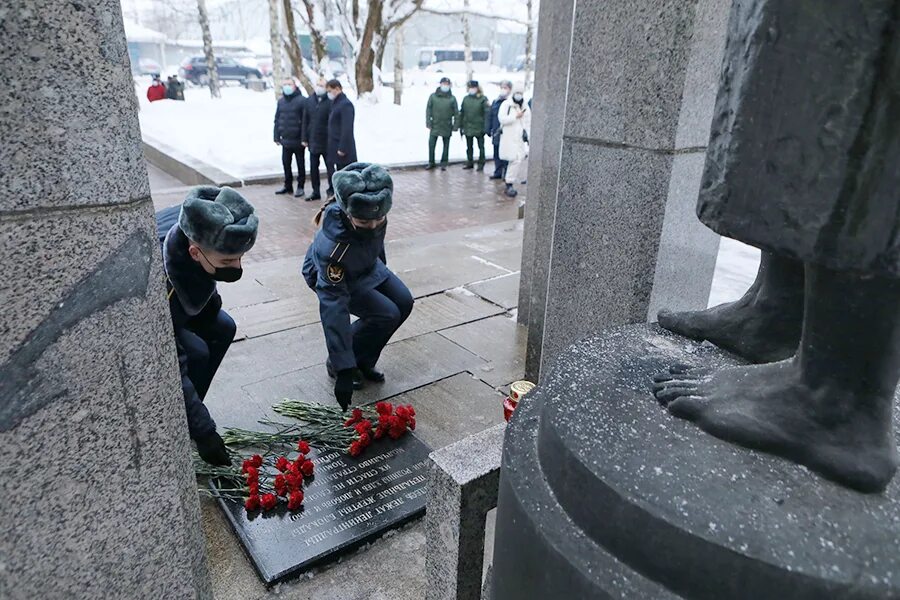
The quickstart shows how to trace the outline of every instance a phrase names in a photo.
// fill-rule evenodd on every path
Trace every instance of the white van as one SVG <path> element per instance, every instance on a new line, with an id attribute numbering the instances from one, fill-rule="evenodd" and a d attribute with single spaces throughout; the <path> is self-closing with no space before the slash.
<path id="1" fill-rule="evenodd" d="M 465 72 L 465 55 L 463 46 L 451 46 L 453 47 L 429 48 L 424 48 L 419 51 L 418 68 L 430 72 L 442 73 Z M 491 64 L 491 51 L 487 48 L 472 48 L 472 59 L 475 71 L 484 70 Z"/>

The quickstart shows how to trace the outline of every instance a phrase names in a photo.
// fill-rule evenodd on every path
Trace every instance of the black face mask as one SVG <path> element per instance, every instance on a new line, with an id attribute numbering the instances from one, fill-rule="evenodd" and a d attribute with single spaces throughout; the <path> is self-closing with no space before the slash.
<path id="1" fill-rule="evenodd" d="M 234 282 L 241 279 L 243 270 L 242 268 L 232 267 L 215 267 L 215 273 L 211 276 L 214 280 L 222 282 Z"/>
<path id="2" fill-rule="evenodd" d="M 242 277 L 243 269 L 238 267 L 215 267 L 198 247 L 201 254 L 214 269 L 214 272 L 211 276 L 214 280 L 222 282 L 235 282 Z"/>

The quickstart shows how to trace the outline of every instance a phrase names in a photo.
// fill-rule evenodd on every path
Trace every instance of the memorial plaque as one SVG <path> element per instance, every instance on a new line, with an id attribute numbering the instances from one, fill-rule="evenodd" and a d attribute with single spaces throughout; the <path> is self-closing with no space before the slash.
<path id="1" fill-rule="evenodd" d="M 431 449 L 412 434 L 408 433 L 397 441 L 387 439 L 374 442 L 361 457 L 354 458 L 342 451 L 313 449 L 309 456 L 315 464 L 315 476 L 307 481 L 303 489 L 305 497 L 302 509 L 292 512 L 287 510 L 285 503 L 269 513 L 252 512 L 248 514 L 240 502 L 222 498 L 218 501 L 260 577 L 268 585 L 303 572 L 311 567 L 328 561 L 424 513 L 426 496 L 427 459 Z"/>

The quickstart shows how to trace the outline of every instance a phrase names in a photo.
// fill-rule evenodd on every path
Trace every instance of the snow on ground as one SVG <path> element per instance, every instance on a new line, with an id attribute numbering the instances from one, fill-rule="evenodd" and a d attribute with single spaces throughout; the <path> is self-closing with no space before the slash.
<path id="1" fill-rule="evenodd" d="M 149 103 L 146 98 L 149 76 L 136 79 L 136 91 L 140 104 L 140 122 L 143 136 L 156 139 L 238 178 L 281 173 L 280 148 L 273 143 L 273 121 L 276 103 L 274 91 L 255 92 L 233 84 L 222 88 L 222 99 L 212 100 L 207 88 L 186 87 L 184 103 L 167 100 Z M 428 131 L 425 127 L 425 109 L 428 97 L 444 74 L 410 71 L 405 76 L 407 86 L 404 90 L 402 106 L 392 104 L 393 92 L 390 88 L 381 88 L 381 102 L 374 104 L 364 100 L 356 100 L 352 92 L 347 95 L 356 105 L 355 132 L 359 160 L 391 164 L 427 161 Z M 489 99 L 495 98 L 499 91 L 498 81 L 508 77 L 523 78 L 521 73 L 490 72 L 476 75 Z M 458 134 L 451 139 L 450 159 L 465 158 L 465 142 Z M 464 92 L 465 73 L 446 73 L 454 82 L 454 94 L 461 103 Z M 492 151 L 488 140 L 487 152 L 489 158 Z M 441 144 L 439 140 L 437 152 L 440 159 Z"/>
<path id="2" fill-rule="evenodd" d="M 758 268 L 761 253 L 758 249 L 728 238 L 721 238 L 708 306 L 713 306 L 726 302 L 730 302 L 738 299 L 746 292 L 755 278 Z"/>

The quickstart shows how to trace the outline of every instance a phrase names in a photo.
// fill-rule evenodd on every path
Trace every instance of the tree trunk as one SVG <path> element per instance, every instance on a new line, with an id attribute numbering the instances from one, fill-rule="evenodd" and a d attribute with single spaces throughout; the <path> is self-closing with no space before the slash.
<path id="1" fill-rule="evenodd" d="M 276 98 L 282 97 L 282 90 L 281 86 L 285 76 L 282 58 L 282 50 L 280 40 L 280 21 L 277 0 L 268 0 L 270 27 L 270 44 L 272 56 L 272 74 Z"/>
<path id="2" fill-rule="evenodd" d="M 308 95 L 314 94 L 314 87 L 306 72 L 296 30 L 291 0 L 283 0 L 284 15 L 288 38 L 284 45 L 291 63 L 293 76 L 298 80 L 306 91 Z"/>
<path id="3" fill-rule="evenodd" d="M 310 33 L 312 50 L 312 54 L 319 71 L 321 72 L 324 62 L 327 58 L 327 53 L 326 40 L 322 34 L 322 30 L 316 22 L 315 17 L 315 0 L 302 0 L 304 5 L 306 17 L 304 21 Z M 328 10 L 325 10 L 330 6 L 330 2 L 325 2 L 323 6 L 323 13 L 328 19 Z"/>
<path id="4" fill-rule="evenodd" d="M 533 0 L 526 0 L 528 25 L 527 25 L 525 43 L 525 63 L 524 67 L 525 71 L 524 90 L 528 91 L 531 86 L 532 81 L 532 76 L 534 67 L 532 58 L 533 48 L 534 28 L 533 5 Z"/>
<path id="5" fill-rule="evenodd" d="M 469 0 L 464 0 L 464 10 L 466 11 L 462 15 L 464 50 L 464 56 L 467 81 L 473 80 L 474 76 L 472 60 L 471 35 L 470 24 L 468 12 L 469 6 Z"/>
<path id="6" fill-rule="evenodd" d="M 394 60 L 394 82 L 393 86 L 394 94 L 394 104 L 398 105 L 402 105 L 403 81 L 403 27 L 398 27 L 395 33 Z"/>
<path id="7" fill-rule="evenodd" d="M 198 6 L 198 19 L 202 34 L 204 53 L 206 59 L 208 72 L 208 84 L 212 98 L 221 98 L 220 88 L 216 63 L 212 45 L 212 41 L 210 32 L 208 15 L 205 0 L 197 0 Z"/>
<path id="8" fill-rule="evenodd" d="M 374 82 L 373 67 L 375 63 L 375 53 L 373 46 L 376 30 L 381 27 L 382 19 L 383 0 L 368 0 L 368 13 L 360 41 L 360 45 L 355 67 L 357 93 L 360 98 L 363 94 L 374 91 Z M 354 9 L 356 4 L 354 0 Z"/>

